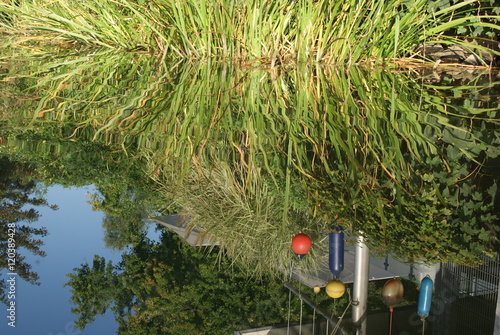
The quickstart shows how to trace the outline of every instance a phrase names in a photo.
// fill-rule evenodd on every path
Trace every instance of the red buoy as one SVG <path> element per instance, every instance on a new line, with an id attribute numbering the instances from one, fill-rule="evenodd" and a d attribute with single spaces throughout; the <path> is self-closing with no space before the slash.
<path id="1" fill-rule="evenodd" d="M 304 234 L 301 233 L 294 236 L 292 240 L 292 250 L 300 257 L 306 255 L 309 251 L 312 245 L 312 242 L 308 235 Z"/>

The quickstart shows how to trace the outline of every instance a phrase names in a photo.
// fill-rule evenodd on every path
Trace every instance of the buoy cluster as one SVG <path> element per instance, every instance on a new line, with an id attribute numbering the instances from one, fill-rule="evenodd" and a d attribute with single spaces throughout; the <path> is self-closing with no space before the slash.
<path id="1" fill-rule="evenodd" d="M 345 292 L 345 285 L 340 279 L 340 275 L 344 267 L 344 234 L 340 227 L 333 227 L 329 235 L 329 269 L 334 277 L 326 283 L 325 290 L 328 296 L 335 299 L 342 297 Z M 394 307 L 400 302 L 404 294 L 404 288 L 400 279 L 396 278 L 392 278 L 384 284 L 381 294 L 384 301 L 390 308 L 391 316 Z M 417 313 L 421 318 L 423 322 L 429 314 L 431 305 L 433 286 L 433 282 L 429 275 L 428 275 L 421 280 Z M 310 237 L 303 233 L 299 233 L 292 238 L 292 249 L 297 256 L 301 259 L 309 252 L 312 246 L 312 241 Z M 317 284 L 313 289 L 314 293 L 318 293 L 322 290 Z"/>
<path id="2" fill-rule="evenodd" d="M 335 299 L 342 297 L 346 291 L 344 283 L 340 279 L 340 275 L 344 267 L 344 234 L 340 227 L 333 227 L 331 232 L 329 234 L 329 269 L 332 274 L 333 278 L 326 283 L 325 290 L 328 296 Z M 309 236 L 300 232 L 292 238 L 292 249 L 297 256 L 301 259 L 307 254 L 312 246 L 312 242 Z M 316 294 L 320 292 L 321 289 L 317 284 L 313 289 Z"/>

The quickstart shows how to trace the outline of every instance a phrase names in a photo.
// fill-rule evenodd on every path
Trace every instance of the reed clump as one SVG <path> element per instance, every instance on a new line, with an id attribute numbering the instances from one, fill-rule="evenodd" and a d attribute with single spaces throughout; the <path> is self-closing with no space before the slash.
<path id="1" fill-rule="evenodd" d="M 202 1 L 175 0 L 134 1 L 124 0 L 77 1 L 71 0 L 50 1 L 46 0 L 19 1 L 15 4 L 9 0 L 0 0 L 3 30 L 15 35 L 11 43 L 56 43 L 72 48 L 74 44 L 152 53 L 160 57 L 173 56 L 190 59 L 214 58 L 242 62 L 257 62 L 271 67 L 288 63 L 331 63 L 353 64 L 366 62 L 380 64 L 386 64 L 403 57 L 415 57 L 414 47 L 423 43 L 457 44 L 481 52 L 487 49 L 457 37 L 449 36 L 448 32 L 471 26 L 497 31 L 500 27 L 491 22 L 498 22 L 498 16 L 484 15 L 471 15 L 475 4 L 481 2 L 474 0 L 464 1 L 443 9 L 427 0 L 408 1 L 398 0 L 379 1 L 375 0 L 297 0 Z"/>
<path id="2" fill-rule="evenodd" d="M 279 276 L 288 276 L 293 267 L 297 269 L 311 269 L 317 264 L 317 256 L 326 253 L 319 241 L 324 238 L 323 234 L 324 223 L 317 219 L 286 207 L 277 196 L 273 185 L 266 185 L 265 180 L 258 175 L 259 169 L 248 170 L 242 166 L 218 161 L 214 164 L 202 164 L 185 178 L 182 188 L 175 196 L 175 203 L 189 221 L 188 228 L 197 230 L 201 232 L 200 238 L 208 238 L 218 247 L 221 256 L 226 255 L 232 260 L 234 265 L 240 267 L 250 275 L 258 277 L 269 273 Z M 298 232 L 307 233 L 316 243 L 310 252 L 311 256 L 300 261 L 291 249 L 291 238 Z M 172 189 L 165 188 L 167 193 Z"/>
<path id="3" fill-rule="evenodd" d="M 389 252 L 405 260 L 450 261 L 469 264 L 483 252 L 493 252 L 492 244 L 497 243 L 498 218 L 493 211 L 497 172 L 499 116 L 496 94 L 487 99 L 483 94 L 498 84 L 489 82 L 450 87 L 427 84 L 420 78 L 381 70 L 367 71 L 361 67 L 307 66 L 278 75 L 276 71 L 235 67 L 211 60 L 174 67 L 168 62 L 158 63 L 148 54 L 108 52 L 39 61 L 32 66 L 34 72 L 27 78 L 9 74 L 14 79 L 23 79 L 32 96 L 41 97 L 35 109 L 15 105 L 15 117 L 8 124 L 14 131 L 20 128 L 73 141 L 95 140 L 126 151 L 131 159 L 144 161 L 143 170 L 165 189 L 165 203 L 174 202 L 198 229 L 217 234 L 216 238 L 233 257 L 255 269 L 256 259 L 276 259 L 273 268 L 285 269 L 291 256 L 290 237 L 306 228 L 313 238 L 335 223 L 354 231 L 364 231 L 371 248 L 383 254 Z"/>

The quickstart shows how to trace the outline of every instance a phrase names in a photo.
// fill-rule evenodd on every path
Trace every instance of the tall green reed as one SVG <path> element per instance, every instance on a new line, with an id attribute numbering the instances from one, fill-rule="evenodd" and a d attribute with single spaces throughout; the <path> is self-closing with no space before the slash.
<path id="1" fill-rule="evenodd" d="M 4 24 L 9 30 L 31 35 L 36 40 L 39 33 L 38 43 L 50 43 L 55 40 L 109 48 L 146 51 L 162 57 L 168 54 L 190 59 L 201 59 L 214 58 L 257 63 L 261 65 L 272 66 L 291 63 L 386 63 L 395 58 L 414 56 L 413 50 L 418 44 L 430 42 L 457 43 L 478 51 L 487 49 L 457 37 L 451 37 L 443 33 L 454 29 L 469 26 L 482 26 L 498 30 L 499 27 L 487 21 L 490 17 L 467 16 L 474 0 L 465 1 L 441 10 L 433 9 L 426 0 L 420 0 L 411 2 L 399 0 L 382 1 L 368 0 L 355 1 L 349 0 L 303 0 L 297 1 L 279 0 L 271 2 L 266 0 L 238 1 L 185 1 L 157 0 L 148 2 L 123 0 L 83 1 L 22 1 L 19 6 L 10 5 L 10 1 L 4 0 L 0 5 L 0 10 L 13 18 L 12 22 Z M 496 50 L 488 51 L 498 54 Z"/>
<path id="2" fill-rule="evenodd" d="M 236 266 L 242 267 L 252 275 L 257 276 L 270 273 L 286 276 L 290 274 L 291 264 L 295 263 L 294 267 L 303 269 L 314 266 L 318 262 L 317 255 L 323 250 L 319 242 L 322 238 L 322 226 L 318 220 L 297 211 L 291 211 L 283 225 L 283 205 L 272 190 L 273 186 L 265 184 L 265 179 L 250 175 L 243 165 L 236 166 L 222 161 L 217 161 L 214 163 L 199 164 L 196 172 L 186 177 L 182 189 L 175 198 L 175 204 L 181 208 L 181 213 L 186 215 L 190 229 L 196 229 L 202 232 L 199 238 L 210 238 L 224 254 L 231 258 Z M 309 234 L 318 244 L 311 251 L 309 256 L 299 263 L 290 248 L 290 241 L 295 231 Z M 258 174 L 261 168 L 255 167 L 254 174 Z"/>
<path id="3" fill-rule="evenodd" d="M 229 243 L 233 227 L 220 218 L 222 200 L 242 211 L 233 214 L 247 219 L 239 234 L 262 229 L 271 221 L 270 236 L 280 234 L 278 260 L 289 250 L 285 243 L 294 233 L 306 227 L 320 239 L 319 231 L 325 232 L 334 223 L 367 235 L 370 245 L 382 252 L 392 252 L 401 258 L 434 261 L 448 259 L 463 262 L 473 259 L 482 251 L 491 251 L 489 243 L 496 240 L 495 234 L 487 232 L 487 225 L 497 220 L 490 214 L 492 201 L 485 196 L 494 189 L 482 190 L 474 183 L 480 167 L 498 155 L 497 142 L 498 117 L 492 114 L 498 103 L 483 107 L 478 103 L 460 104 L 439 93 L 439 86 L 425 84 L 409 75 L 377 71 L 366 72 L 359 68 L 305 67 L 279 75 L 275 71 L 253 70 L 216 63 L 170 66 L 155 62 L 149 55 L 133 54 L 117 55 L 104 52 L 88 56 L 73 56 L 62 62 L 43 63 L 33 75 L 38 84 L 31 89 L 43 99 L 30 117 L 33 129 L 58 129 L 63 136 L 77 140 L 94 140 L 121 147 L 133 158 L 145 160 L 144 170 L 164 188 L 167 199 L 175 198 L 172 204 L 203 226 L 203 213 L 215 219 L 205 225 L 209 231 L 225 234 L 224 243 Z M 484 217 L 484 221 L 472 223 L 464 228 L 463 221 L 472 215 Z M 464 249 L 463 236 L 472 236 L 475 242 Z M 198 207 L 187 204 L 189 197 L 200 201 Z M 233 246 L 226 244 L 226 251 L 242 244 L 235 237 Z M 467 189 L 467 195 L 456 197 L 462 188 Z M 455 91 L 466 91 L 468 87 L 455 87 Z M 208 213 L 211 201 L 214 213 Z M 271 208 L 258 207 L 260 202 Z M 306 220 L 314 221 L 310 228 Z M 251 255 L 266 255 L 262 251 Z"/>

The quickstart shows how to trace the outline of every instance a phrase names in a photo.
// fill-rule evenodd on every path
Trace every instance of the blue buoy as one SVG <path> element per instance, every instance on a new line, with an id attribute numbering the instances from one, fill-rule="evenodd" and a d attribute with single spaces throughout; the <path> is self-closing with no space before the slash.
<path id="1" fill-rule="evenodd" d="M 420 289 L 418 305 L 418 310 L 417 314 L 423 319 L 429 315 L 431 304 L 432 297 L 433 283 L 432 279 L 428 275 L 422 279 Z"/>
<path id="2" fill-rule="evenodd" d="M 344 234 L 340 227 L 332 227 L 333 231 L 329 233 L 329 268 L 333 275 L 335 279 L 338 279 L 340 275 L 344 268 Z"/>

